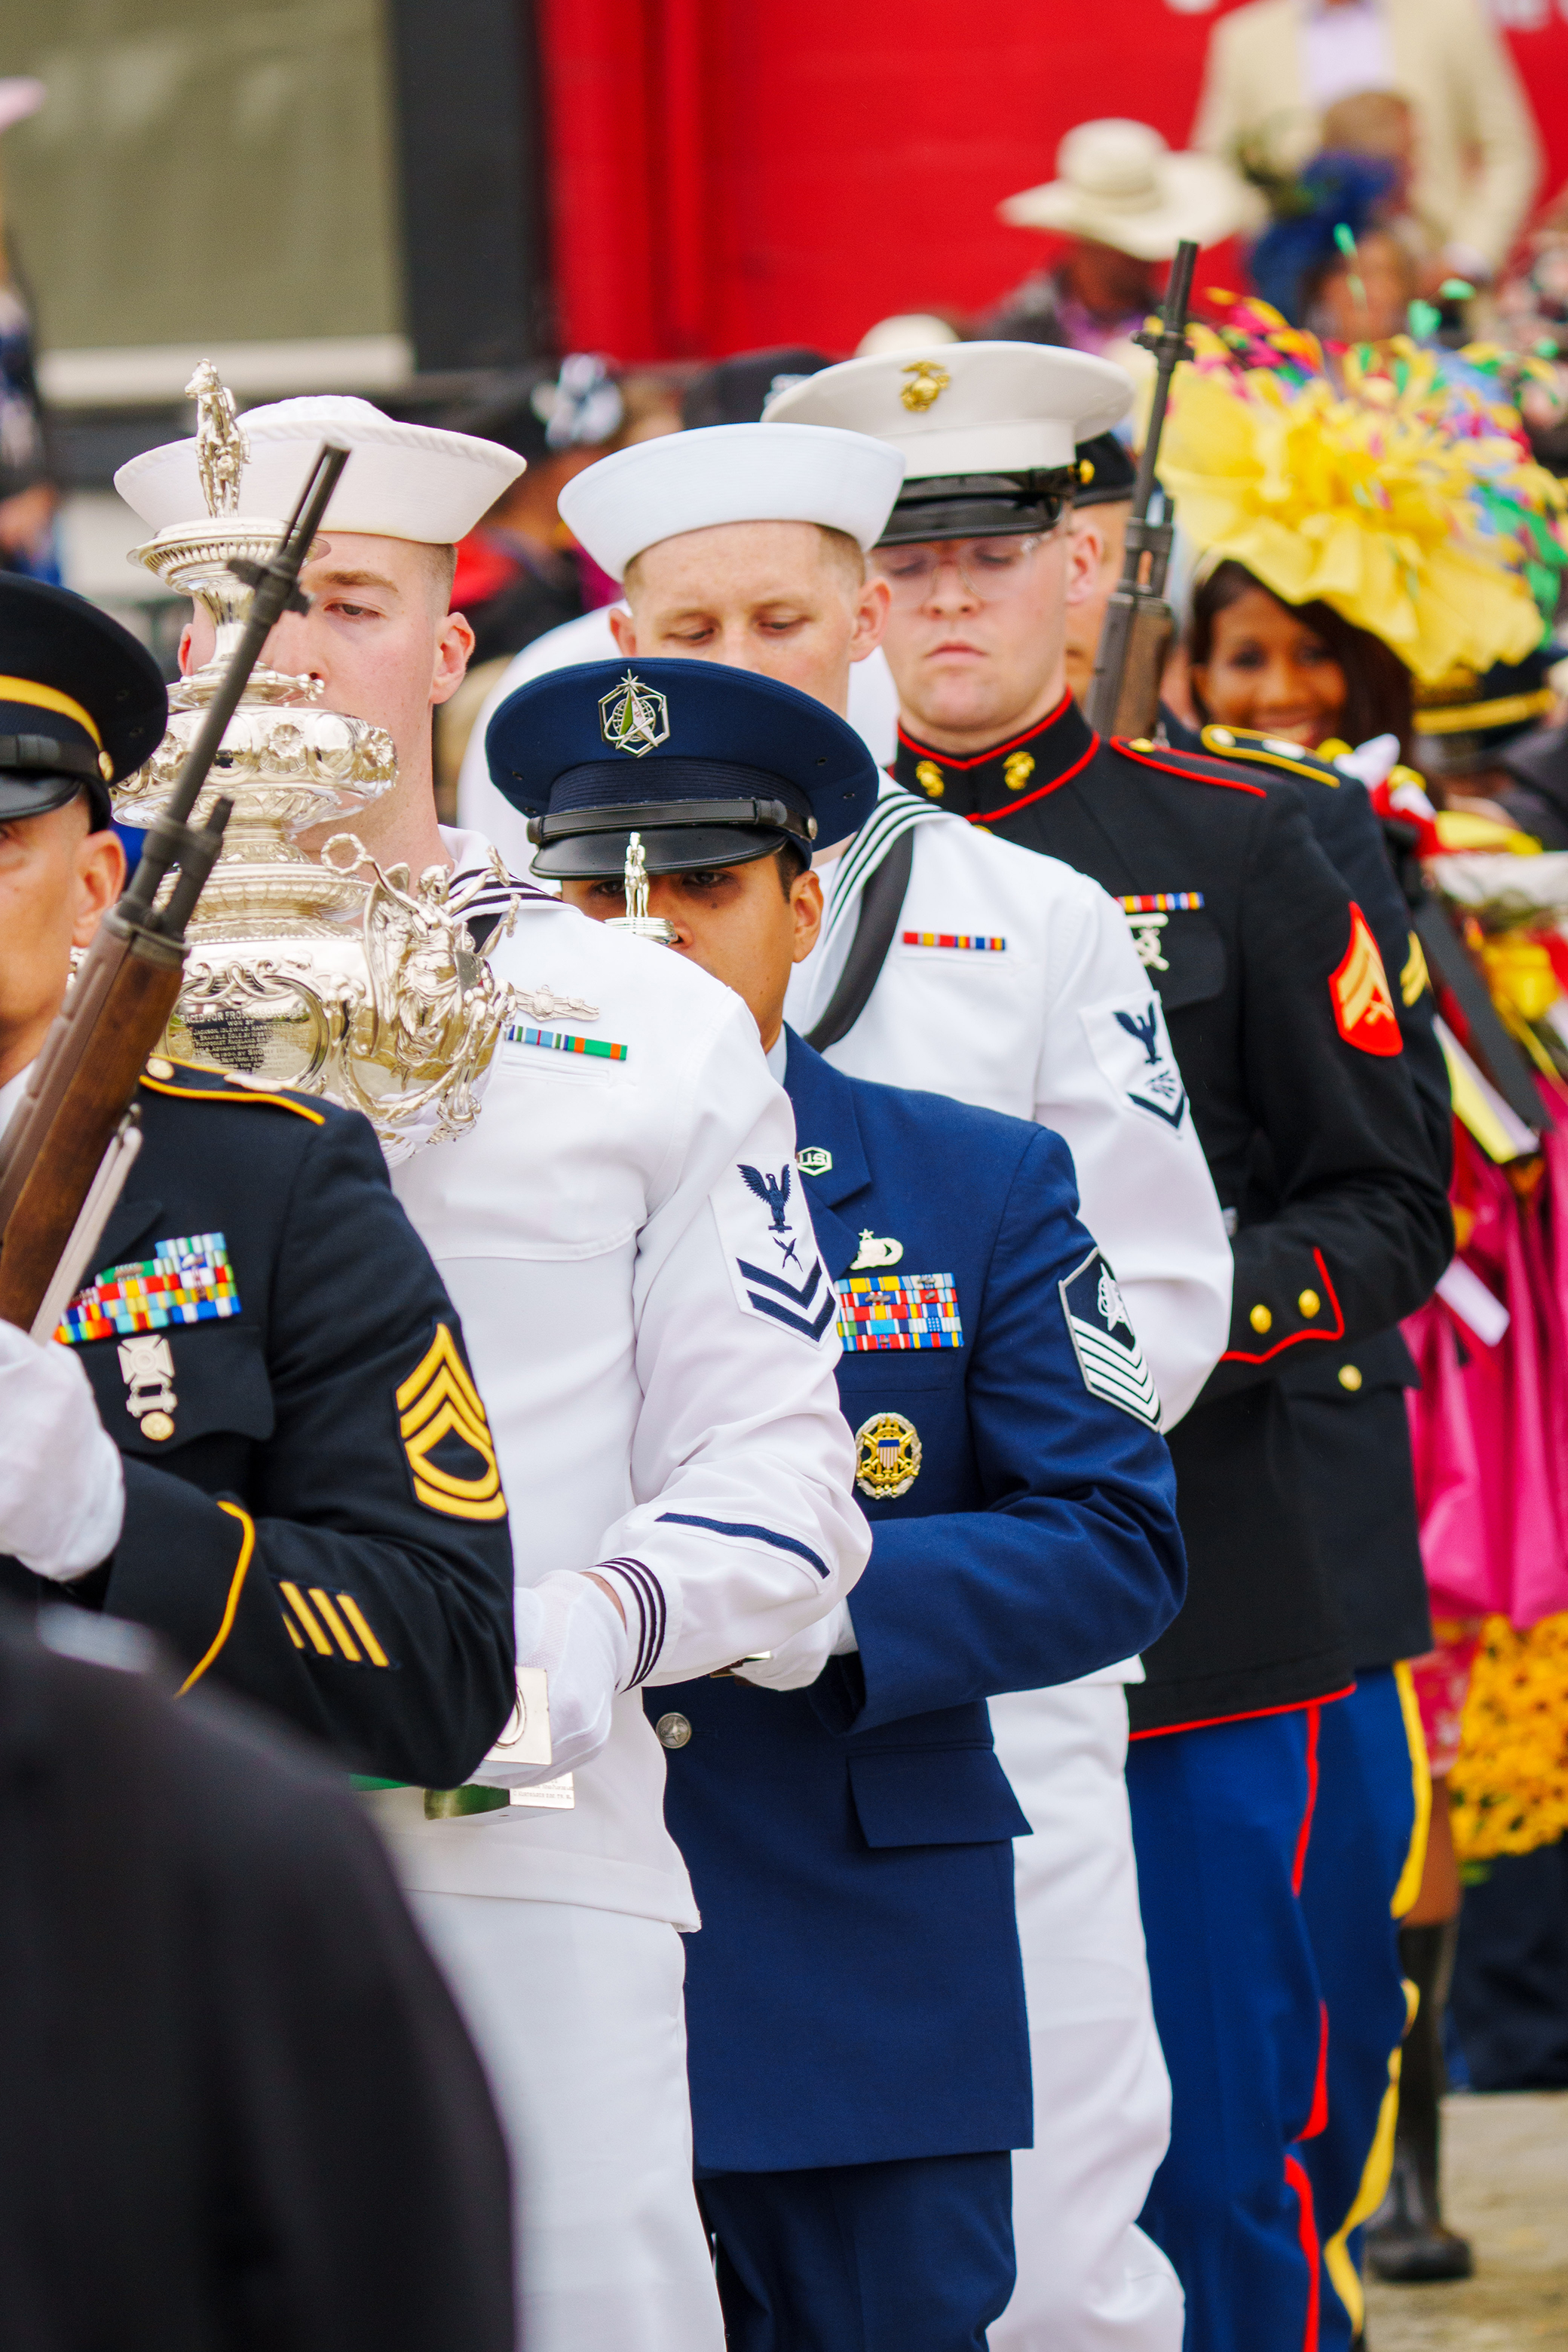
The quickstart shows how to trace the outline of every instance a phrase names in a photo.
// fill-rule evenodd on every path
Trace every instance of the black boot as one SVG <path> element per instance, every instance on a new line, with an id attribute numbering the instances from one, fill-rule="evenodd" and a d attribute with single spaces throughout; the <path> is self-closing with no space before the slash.
<path id="1" fill-rule="evenodd" d="M 1391 2283 L 1426 2283 L 1469 2277 L 1473 2267 L 1469 2243 L 1442 2224 L 1439 2181 L 1440 2095 L 1447 2085 L 1442 2053 L 1442 2022 L 1457 1938 L 1457 1922 L 1401 1930 L 1399 1940 L 1401 1966 L 1420 1994 L 1419 2009 L 1404 2045 L 1394 2167 L 1387 2196 L 1366 2229 L 1365 2257 L 1375 2275 Z"/>

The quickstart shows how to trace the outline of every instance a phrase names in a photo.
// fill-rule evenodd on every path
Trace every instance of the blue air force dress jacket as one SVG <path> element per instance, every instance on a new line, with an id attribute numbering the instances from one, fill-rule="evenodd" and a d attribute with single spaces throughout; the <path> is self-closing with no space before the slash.
<path id="1" fill-rule="evenodd" d="M 162 1063 L 140 1083 L 143 1145 L 97 1253 L 98 1273 L 69 1307 L 61 1333 L 76 1349 L 123 1460 L 127 1508 L 111 1559 L 74 1585 L 51 1586 L 6 1559 L 0 1585 L 24 1599 L 77 1600 L 156 1630 L 190 1685 L 207 1676 L 259 1701 L 330 1744 L 355 1771 L 437 1788 L 462 1782 L 502 1730 L 514 1702 L 511 1552 L 505 1505 L 485 1414 L 468 1372 L 458 1318 L 428 1255 L 394 1198 L 372 1129 L 358 1115 L 297 1096 L 256 1094 L 203 1070 Z"/>
<path id="2" fill-rule="evenodd" d="M 873 1531 L 871 1558 L 849 1604 L 858 1653 L 834 1658 L 810 1688 L 783 1693 L 721 1677 L 664 1687 L 646 1705 L 687 1717 L 692 1736 L 668 1754 L 666 1816 L 691 1872 L 703 1927 L 688 1945 L 687 2011 L 697 2160 L 705 2171 L 783 2169 L 997 2149 L 1031 2140 L 1030 2076 L 1009 1841 L 1028 1828 L 993 1751 L 986 1696 L 1070 1679 L 1136 1653 L 1173 1620 L 1185 1584 L 1171 1465 L 1140 1350 L 1078 1209 L 1069 1154 L 1050 1131 L 946 1099 L 846 1078 L 790 1034 L 785 1086 L 795 1109 L 799 1166 L 820 1254 L 839 1291 L 841 1405 L 857 1437 L 858 1481 Z"/>
<path id="3" fill-rule="evenodd" d="M 1234 1240 L 1235 1276 L 1230 1341 L 1194 1408 L 1172 1433 L 1191 1582 L 1182 1616 L 1145 1657 L 1147 1680 L 1128 1694 L 1134 1738 L 1307 1702 L 1349 1688 L 1354 1672 L 1342 1621 L 1310 1533 L 1300 1454 L 1278 1374 L 1288 1355 L 1320 1355 L 1381 1332 L 1426 1299 L 1452 1252 L 1451 1220 L 1404 1060 L 1399 1024 L 1373 932 L 1313 840 L 1295 785 L 1210 758 L 1144 744 L 1101 743 L 1068 698 L 1028 735 L 959 761 L 901 732 L 895 774 L 910 790 L 941 792 L 942 806 L 1089 875 L 1121 902 L 1159 994 L 1194 1118 Z"/>

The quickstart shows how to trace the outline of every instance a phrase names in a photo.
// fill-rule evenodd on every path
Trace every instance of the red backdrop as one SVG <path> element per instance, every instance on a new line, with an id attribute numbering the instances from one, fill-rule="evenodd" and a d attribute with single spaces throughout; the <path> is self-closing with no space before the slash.
<path id="1" fill-rule="evenodd" d="M 707 356 L 773 342 L 805 341 L 842 353 L 880 316 L 940 304 L 972 310 L 994 298 L 1046 257 L 1043 239 L 1001 225 L 994 207 L 1005 194 L 1051 176 L 1057 142 L 1078 121 L 1111 112 L 1147 120 L 1178 145 L 1191 128 L 1213 13 L 1191 14 L 1164 0 L 542 0 L 542 23 L 554 264 L 563 346 L 605 350 L 627 361 Z M 1542 19 L 1508 34 L 1547 138 L 1549 191 L 1568 181 L 1568 0 L 1512 0 L 1509 14 Z M 1223 254 L 1208 265 L 1210 278 L 1228 277 Z"/>

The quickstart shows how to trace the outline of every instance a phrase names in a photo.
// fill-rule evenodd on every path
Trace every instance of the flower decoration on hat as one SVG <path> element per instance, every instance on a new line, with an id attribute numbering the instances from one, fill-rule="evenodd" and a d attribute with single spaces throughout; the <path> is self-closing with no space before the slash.
<path id="1" fill-rule="evenodd" d="M 1291 328 L 1267 303 L 1232 300 L 1222 330 L 1192 326 L 1195 360 L 1177 373 L 1159 472 L 1206 563 L 1233 558 L 1290 605 L 1320 600 L 1387 644 L 1421 682 L 1435 683 L 1461 665 L 1483 672 L 1498 660 L 1520 661 L 1541 642 L 1568 558 L 1568 493 L 1531 458 L 1517 413 L 1497 399 L 1488 380 L 1407 341 L 1335 352 L 1332 375 L 1317 338 Z"/>

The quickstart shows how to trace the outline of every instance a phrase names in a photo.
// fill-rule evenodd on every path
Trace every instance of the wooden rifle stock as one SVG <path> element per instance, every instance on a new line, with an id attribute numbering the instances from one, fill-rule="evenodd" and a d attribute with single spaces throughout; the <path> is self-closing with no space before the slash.
<path id="1" fill-rule="evenodd" d="M 1133 339 L 1155 354 L 1157 365 L 1153 400 L 1136 479 L 1121 578 L 1107 603 L 1093 680 L 1085 705 L 1089 723 L 1102 738 L 1134 739 L 1152 735 L 1158 720 L 1160 682 L 1173 631 L 1173 617 L 1163 593 L 1174 530 L 1169 509 L 1159 522 L 1151 520 L 1157 462 L 1172 379 L 1177 363 L 1192 354 L 1185 332 L 1197 245 L 1184 241 L 1173 260 L 1159 330 L 1144 330 Z"/>
<path id="2" fill-rule="evenodd" d="M 285 609 L 309 609 L 297 581 L 349 453 L 328 443 L 321 448 L 279 548 L 268 562 L 246 571 L 254 591 L 245 631 L 205 713 L 166 809 L 149 828 L 142 857 L 118 905 L 105 917 L 35 1065 L 25 1097 L 0 1147 L 0 1317 L 43 1339 L 84 1272 L 137 1148 L 135 1091 L 146 1061 L 163 1034 L 180 991 L 186 954 L 185 928 L 219 850 L 231 803 L 220 797 L 201 828 L 187 822 L 266 640 Z M 176 863 L 179 869 L 162 901 L 158 893 Z"/>

